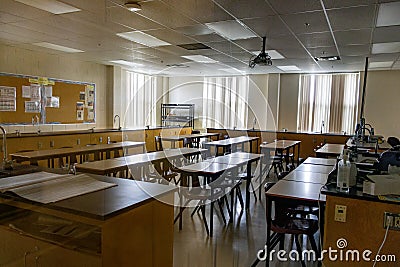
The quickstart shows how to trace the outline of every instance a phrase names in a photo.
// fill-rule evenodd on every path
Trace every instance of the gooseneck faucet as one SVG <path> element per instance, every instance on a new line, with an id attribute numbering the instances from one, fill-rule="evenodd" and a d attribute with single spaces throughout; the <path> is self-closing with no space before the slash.
<path id="1" fill-rule="evenodd" d="M 12 161 L 8 160 L 7 145 L 6 135 L 6 131 L 3 126 L 0 125 L 0 128 L 2 132 L 3 144 L 2 142 L 3 158 L 3 165 L 4 169 L 12 169 Z"/>
<path id="2" fill-rule="evenodd" d="M 114 117 L 114 122 L 115 124 L 117 117 L 118 119 L 118 130 L 121 130 L 120 121 L 120 117 L 117 113 Z"/>

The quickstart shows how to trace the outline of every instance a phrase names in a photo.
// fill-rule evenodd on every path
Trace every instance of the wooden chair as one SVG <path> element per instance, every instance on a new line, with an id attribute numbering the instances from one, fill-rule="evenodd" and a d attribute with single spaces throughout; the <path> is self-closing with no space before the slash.
<path id="1" fill-rule="evenodd" d="M 299 238 L 303 235 L 307 236 L 310 242 L 311 247 L 315 252 L 318 258 L 319 252 L 316 242 L 313 235 L 318 231 L 318 221 L 313 219 L 297 217 L 297 212 L 292 210 L 297 205 L 283 199 L 269 200 L 268 195 L 266 195 L 266 202 L 267 238 L 265 248 L 267 254 L 266 266 L 269 266 L 269 256 L 272 249 L 279 244 L 279 249 L 284 250 L 284 239 L 286 234 L 292 235 L 298 252 L 301 257 L 302 253 L 302 250 Z M 266 192 L 275 184 L 273 183 L 268 183 L 264 186 Z M 251 266 L 256 266 L 260 261 L 258 257 Z M 270 208 L 273 203 L 274 204 L 274 216 Z M 301 262 L 302 266 L 305 267 L 305 263 L 302 259 Z"/>

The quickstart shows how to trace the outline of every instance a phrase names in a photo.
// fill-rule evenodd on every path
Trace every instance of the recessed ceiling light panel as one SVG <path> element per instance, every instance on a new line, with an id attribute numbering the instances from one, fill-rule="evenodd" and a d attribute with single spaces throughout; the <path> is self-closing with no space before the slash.
<path id="1" fill-rule="evenodd" d="M 182 56 L 182 57 L 196 62 L 203 63 L 216 63 L 219 61 L 216 61 L 208 57 L 201 55 L 190 55 L 186 56 Z"/>
<path id="2" fill-rule="evenodd" d="M 372 45 L 372 54 L 391 53 L 396 53 L 400 52 L 400 42 L 391 42 L 387 43 L 376 43 Z"/>
<path id="3" fill-rule="evenodd" d="M 46 42 L 42 42 L 38 43 L 34 43 L 32 44 L 38 46 L 42 47 L 47 48 L 64 52 L 71 53 L 77 53 L 84 52 L 84 51 L 72 48 L 59 45 Z"/>
<path id="4" fill-rule="evenodd" d="M 400 3 L 398 0 L 397 2 L 383 3 L 379 5 L 379 9 L 377 21 L 377 27 L 385 26 L 400 25 Z"/>
<path id="5" fill-rule="evenodd" d="M 247 39 L 257 37 L 253 32 L 246 27 L 240 23 L 234 20 L 229 20 L 231 21 L 223 21 L 219 22 L 207 23 L 206 24 L 209 28 L 213 30 L 217 33 L 225 38 L 232 40 Z"/>
<path id="6" fill-rule="evenodd" d="M 288 65 L 286 66 L 275 66 L 278 68 L 284 71 L 300 71 L 301 69 L 294 65 Z"/>
<path id="7" fill-rule="evenodd" d="M 139 67 L 144 66 L 143 64 L 132 62 L 124 60 L 113 60 L 108 62 L 112 63 L 122 65 L 133 67 Z"/>
<path id="8" fill-rule="evenodd" d="M 389 68 L 393 65 L 393 61 L 386 61 L 384 62 L 370 62 L 369 64 L 369 68 Z"/>
<path id="9" fill-rule="evenodd" d="M 53 0 L 15 0 L 15 1 L 46 11 L 55 14 L 62 14 L 81 11 L 82 10 L 72 6 L 59 1 Z"/>
<path id="10" fill-rule="evenodd" d="M 153 36 L 140 31 L 133 31 L 129 32 L 117 33 L 117 36 L 119 36 L 125 39 L 141 44 L 146 46 L 153 47 L 164 46 L 171 45 L 170 43 L 163 41 Z"/>
<path id="11" fill-rule="evenodd" d="M 314 59 L 317 61 L 335 61 L 340 60 L 340 57 L 338 56 L 323 56 L 319 57 L 315 57 Z"/>

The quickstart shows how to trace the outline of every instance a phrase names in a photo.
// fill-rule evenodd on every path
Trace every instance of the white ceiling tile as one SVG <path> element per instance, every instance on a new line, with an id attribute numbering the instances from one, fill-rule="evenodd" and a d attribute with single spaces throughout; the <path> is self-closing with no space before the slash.
<path id="1" fill-rule="evenodd" d="M 199 35 L 207 35 L 213 33 L 214 31 L 202 24 L 198 24 L 189 26 L 181 27 L 174 27 L 174 29 L 186 35 L 196 36 Z"/>
<path id="2" fill-rule="evenodd" d="M 375 28 L 373 35 L 373 42 L 376 43 L 395 42 L 399 42 L 400 40 L 400 26 L 390 26 L 386 27 L 379 27 Z"/>
<path id="3" fill-rule="evenodd" d="M 339 8 L 349 7 L 370 5 L 374 5 L 376 2 L 376 0 L 348 0 L 344 1 L 332 0 L 323 0 L 324 4 L 326 9 Z"/>
<path id="4" fill-rule="evenodd" d="M 81 11 L 81 9 L 75 7 L 56 0 L 43 0 L 39 1 L 35 0 L 14 0 L 16 1 L 33 7 L 39 9 L 49 12 L 53 14 L 58 14 L 56 15 L 62 14 Z"/>
<path id="5" fill-rule="evenodd" d="M 340 55 L 343 56 L 368 56 L 370 53 L 370 45 L 348 45 L 346 46 L 339 46 Z"/>
<path id="6" fill-rule="evenodd" d="M 199 0 L 184 0 L 186 1 L 178 0 L 164 0 L 162 1 L 171 6 L 180 12 L 184 14 L 198 22 L 203 23 L 222 21 L 230 20 L 234 18 L 228 14 L 216 4 L 209 0 L 197 1 Z"/>
<path id="7" fill-rule="evenodd" d="M 265 17 L 271 15 L 275 15 L 274 11 L 271 8 L 265 0 L 252 0 L 250 4 L 248 0 L 238 0 L 234 1 L 230 0 L 216 0 L 216 2 L 222 6 L 222 8 L 226 10 L 238 19 L 249 18 Z M 253 7 L 258 7 L 256 8 L 251 8 L 250 5 Z"/>
<path id="8" fill-rule="evenodd" d="M 163 40 L 157 38 L 147 33 L 140 31 L 133 31 L 129 32 L 117 33 L 117 36 L 121 37 L 134 42 L 147 46 L 151 47 L 166 46 L 171 44 Z"/>
<path id="9" fill-rule="evenodd" d="M 335 31 L 334 34 L 336 40 L 338 45 L 340 46 L 358 44 L 369 44 L 371 40 L 371 38 L 372 28 L 368 29 L 361 29 L 342 31 Z"/>
<path id="10" fill-rule="evenodd" d="M 19 21 L 24 20 L 25 20 L 24 18 L 7 13 L 3 12 L 0 11 L 0 22 L 3 23 L 10 23 Z"/>
<path id="11" fill-rule="evenodd" d="M 124 8 L 120 7 L 113 7 L 107 9 L 107 20 L 114 23 L 119 24 L 132 29 L 144 31 L 145 30 L 158 29 L 164 27 L 158 23 L 141 16 Z"/>
<path id="12" fill-rule="evenodd" d="M 400 52 L 400 42 L 392 42 L 388 43 L 374 43 L 372 46 L 372 54 L 391 53 L 396 53 Z"/>
<path id="13" fill-rule="evenodd" d="M 327 12 L 333 31 L 346 30 L 357 29 L 370 28 L 374 26 L 375 6 L 371 5 L 369 6 L 364 6 L 348 8 L 336 9 L 332 9 L 327 11 Z"/>
<path id="14" fill-rule="evenodd" d="M 304 33 L 325 32 L 330 31 L 323 11 L 316 11 L 314 12 L 299 13 L 297 14 L 283 15 L 282 17 L 287 24 L 294 33 L 299 34 Z"/>
<path id="15" fill-rule="evenodd" d="M 304 45 L 304 46 L 309 48 L 316 47 L 322 47 L 333 46 L 335 45 L 332 36 L 331 32 L 321 32 L 319 33 L 301 34 L 297 35 L 300 40 Z"/>
<path id="16" fill-rule="evenodd" d="M 52 14 L 48 12 L 29 6 L 15 1 L 13 0 L 1 0 L 0 3 L 0 10 L 3 12 L 10 14 L 28 19 L 41 18 L 49 16 L 53 15 Z"/>
<path id="17" fill-rule="evenodd" d="M 172 30 L 166 29 L 156 29 L 158 30 L 153 30 L 145 31 L 145 33 L 172 44 L 185 44 L 194 43 L 195 41 L 194 39 Z"/>
<path id="18" fill-rule="evenodd" d="M 336 47 L 332 46 L 333 47 L 323 47 L 309 48 L 308 50 L 313 56 L 314 57 L 318 57 L 333 56 L 337 56 L 338 54 Z"/>
<path id="19" fill-rule="evenodd" d="M 273 8 L 279 13 L 277 14 L 287 14 L 303 12 L 310 11 L 322 10 L 322 7 L 319 0 L 289 0 L 285 1 L 279 0 L 268 0 L 268 2 L 272 4 Z"/>
<path id="20" fill-rule="evenodd" d="M 287 28 L 284 24 L 279 18 L 278 16 L 268 16 L 266 17 L 259 18 L 245 19 L 241 20 L 246 26 L 250 28 L 255 32 L 261 37 L 265 36 L 268 38 L 285 35 L 289 35 L 290 33 Z"/>

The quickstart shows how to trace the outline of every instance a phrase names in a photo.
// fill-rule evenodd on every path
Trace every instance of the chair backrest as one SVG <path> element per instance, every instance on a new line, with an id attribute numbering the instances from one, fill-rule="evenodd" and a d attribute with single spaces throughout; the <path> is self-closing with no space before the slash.
<path id="1" fill-rule="evenodd" d="M 400 144 L 400 140 L 396 137 L 389 137 L 387 141 L 387 143 L 391 145 L 393 147 L 399 146 Z"/>
<path id="2" fill-rule="evenodd" d="M 162 151 L 163 149 L 161 136 L 155 136 L 155 145 L 156 151 Z"/>
<path id="3" fill-rule="evenodd" d="M 193 148 L 193 140 L 191 138 L 185 137 L 183 141 L 183 147 L 186 147 Z"/>

